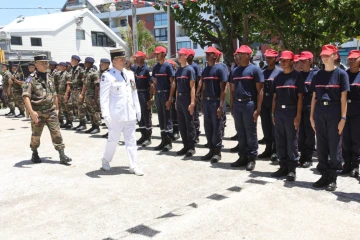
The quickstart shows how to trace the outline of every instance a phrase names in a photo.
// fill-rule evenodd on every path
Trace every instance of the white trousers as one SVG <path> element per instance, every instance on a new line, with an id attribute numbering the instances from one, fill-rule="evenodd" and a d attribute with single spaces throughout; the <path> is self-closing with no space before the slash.
<path id="1" fill-rule="evenodd" d="M 130 168 L 134 168 L 137 167 L 137 149 L 135 133 L 136 125 L 136 121 L 132 121 L 120 122 L 116 121 L 111 123 L 111 125 L 108 129 L 109 132 L 107 141 L 104 154 L 103 159 L 109 162 L 111 162 L 115 153 L 122 131 L 124 135 L 125 144 L 130 164 Z"/>

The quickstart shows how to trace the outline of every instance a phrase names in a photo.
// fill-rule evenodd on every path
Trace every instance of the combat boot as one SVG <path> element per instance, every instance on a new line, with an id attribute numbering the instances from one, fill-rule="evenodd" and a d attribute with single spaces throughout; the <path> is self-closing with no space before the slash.
<path id="1" fill-rule="evenodd" d="M 22 110 L 18 115 L 14 116 L 17 118 L 21 118 L 25 117 L 25 114 Z"/>
<path id="2" fill-rule="evenodd" d="M 172 148 L 172 138 L 171 140 L 170 136 L 165 136 L 165 145 L 162 149 L 162 152 L 167 152 L 171 150 Z"/>
<path id="3" fill-rule="evenodd" d="M 248 157 L 244 155 L 241 155 L 237 161 L 232 163 L 231 162 L 231 167 L 243 167 L 247 165 L 248 161 Z"/>
<path id="4" fill-rule="evenodd" d="M 67 163 L 72 161 L 72 159 L 65 155 L 64 150 L 65 149 L 62 149 L 58 150 L 60 158 L 60 163 L 63 164 L 67 164 Z"/>
<path id="5" fill-rule="evenodd" d="M 248 162 L 246 166 L 246 171 L 253 171 L 255 168 L 256 163 L 255 161 L 256 157 L 248 157 Z"/>
<path id="6" fill-rule="evenodd" d="M 34 163 L 40 163 L 42 162 L 38 154 L 38 153 L 37 149 L 33 149 L 32 152 L 33 150 L 31 161 Z"/>
<path id="7" fill-rule="evenodd" d="M 81 127 L 81 122 L 79 122 L 79 125 L 75 127 L 72 128 L 72 130 L 76 130 Z"/>
<path id="8" fill-rule="evenodd" d="M 213 152 L 213 156 L 211 158 L 211 163 L 216 163 L 220 161 L 222 157 L 221 156 L 221 147 L 215 147 Z"/>
<path id="9" fill-rule="evenodd" d="M 326 186 L 327 186 L 328 182 L 328 178 L 326 174 L 323 174 L 319 180 L 312 184 L 314 185 L 311 185 L 315 188 L 322 188 Z"/>
<path id="10" fill-rule="evenodd" d="M 10 112 L 4 115 L 7 116 L 11 116 L 15 115 L 15 114 L 14 110 L 10 110 Z"/>
<path id="11" fill-rule="evenodd" d="M 236 146 L 230 149 L 230 152 L 233 153 L 238 153 L 239 151 L 239 144 L 236 145 Z"/>
<path id="12" fill-rule="evenodd" d="M 275 177 L 275 178 L 287 176 L 288 172 L 288 169 L 285 167 L 280 167 L 279 170 L 273 173 L 271 173 L 271 177 Z"/>
<path id="13" fill-rule="evenodd" d="M 165 136 L 163 135 L 161 135 L 161 143 L 153 149 L 157 151 L 158 151 L 163 149 L 165 145 Z"/>
<path id="14" fill-rule="evenodd" d="M 146 147 L 150 145 L 151 143 L 151 132 L 149 130 L 145 130 L 145 141 L 142 143 L 142 147 Z"/>
<path id="15" fill-rule="evenodd" d="M 229 139 L 232 140 L 237 140 L 238 138 L 237 139 L 237 134 L 233 136 Z"/>
<path id="16" fill-rule="evenodd" d="M 214 154 L 214 149 L 212 148 L 210 148 L 209 151 L 205 156 L 201 157 L 201 160 L 205 161 L 210 160 L 211 160 Z"/>
<path id="17" fill-rule="evenodd" d="M 179 139 L 180 137 L 179 133 L 178 132 L 174 132 L 171 137 L 172 140 L 175 141 Z"/>
<path id="18" fill-rule="evenodd" d="M 187 157 L 191 157 L 195 155 L 196 151 L 194 147 L 193 148 L 189 148 L 185 155 Z"/>
<path id="19" fill-rule="evenodd" d="M 75 130 L 78 131 L 82 131 L 87 129 L 86 122 L 86 120 L 80 120 L 80 126 Z"/>
<path id="20" fill-rule="evenodd" d="M 72 126 L 72 121 L 69 120 L 66 124 L 67 125 L 63 128 L 68 129 L 72 129 L 73 125 Z"/>
<path id="21" fill-rule="evenodd" d="M 92 123 L 92 127 L 89 129 L 83 132 L 89 134 L 90 133 L 95 129 L 95 125 L 93 124 Z"/>
<path id="22" fill-rule="evenodd" d="M 94 126 L 94 130 L 89 133 L 92 134 L 96 134 L 100 132 L 100 130 L 99 126 Z"/>
<path id="23" fill-rule="evenodd" d="M 137 140 L 136 144 L 138 145 L 142 145 L 142 144 L 145 140 L 145 129 L 140 129 L 141 136 L 139 140 Z"/>
<path id="24" fill-rule="evenodd" d="M 181 150 L 176 152 L 176 153 L 178 156 L 185 155 L 187 153 L 188 149 L 185 145 Z"/>
<path id="25" fill-rule="evenodd" d="M 351 172 L 352 168 L 351 167 L 351 158 L 347 157 L 345 159 L 344 157 L 344 162 L 343 169 L 340 174 L 341 175 L 347 174 Z"/>
<path id="26" fill-rule="evenodd" d="M 67 124 L 68 124 L 68 120 L 64 121 L 66 122 L 62 121 L 62 123 L 60 120 L 60 128 L 66 128 Z"/>
<path id="27" fill-rule="evenodd" d="M 272 143 L 272 154 L 270 158 L 270 161 L 274 162 L 278 161 L 276 150 L 276 147 L 274 143 Z"/>
<path id="28" fill-rule="evenodd" d="M 108 138 L 108 133 L 105 134 L 100 137 L 104 138 Z"/>
<path id="29" fill-rule="evenodd" d="M 288 167 L 288 173 L 286 179 L 288 181 L 295 181 L 296 179 L 296 167 L 291 166 L 293 167 Z"/>
<path id="30" fill-rule="evenodd" d="M 258 155 L 258 158 L 267 158 L 271 157 L 272 154 L 271 143 L 266 143 L 266 147 L 264 152 Z"/>
<path id="31" fill-rule="evenodd" d="M 60 127 L 64 125 L 64 123 L 63 119 L 61 119 L 59 120 L 60 128 L 62 128 Z"/>

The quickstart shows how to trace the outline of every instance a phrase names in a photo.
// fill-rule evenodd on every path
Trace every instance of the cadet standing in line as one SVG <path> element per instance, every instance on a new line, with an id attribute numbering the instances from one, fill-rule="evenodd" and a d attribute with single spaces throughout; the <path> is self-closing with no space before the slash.
<path id="1" fill-rule="evenodd" d="M 311 69 L 313 61 L 313 53 L 306 51 L 301 52 L 299 59 L 300 65 L 302 69 L 301 73 L 303 77 L 304 83 L 304 95 L 302 113 L 299 129 L 298 144 L 300 154 L 301 153 L 299 161 L 300 165 L 304 168 L 309 168 L 312 164 L 312 157 L 315 150 L 315 133 L 311 126 L 310 119 L 310 110 L 311 106 L 312 92 L 310 89 L 312 80 L 317 73 L 318 69 Z"/>
<path id="2" fill-rule="evenodd" d="M 139 127 L 141 134 L 141 138 L 137 141 L 137 145 L 141 145 L 145 147 L 151 144 L 152 128 L 152 100 L 154 93 L 153 78 L 150 74 L 151 71 L 149 67 L 145 64 L 146 54 L 140 51 L 138 51 L 134 56 L 136 59 L 137 65 L 134 70 L 135 70 L 135 80 L 139 99 L 141 110 L 141 119 L 139 123 Z"/>
<path id="3" fill-rule="evenodd" d="M 85 73 L 84 69 L 79 66 L 79 62 L 81 61 L 80 57 L 74 54 L 71 58 L 71 65 L 72 67 L 66 78 L 67 83 L 67 87 L 64 99 L 67 104 L 67 106 L 69 117 L 69 121 L 72 123 L 74 119 L 74 110 L 78 110 L 78 115 L 80 122 L 78 126 L 71 128 L 74 130 L 80 129 L 81 130 L 87 129 L 86 128 L 85 108 L 83 96 L 80 96 L 82 89 Z M 66 127 L 66 129 L 71 129 L 69 123 Z"/>
<path id="4" fill-rule="evenodd" d="M 104 154 L 102 160 L 102 169 L 106 171 L 110 170 L 110 163 L 112 160 L 117 147 L 121 132 L 123 132 L 125 144 L 130 162 L 130 167 L 129 171 L 139 176 L 143 175 L 143 172 L 137 164 L 137 150 L 135 133 L 136 125 L 136 120 L 140 121 L 141 117 L 141 113 L 139 101 L 136 88 L 135 78 L 133 72 L 125 69 L 125 65 L 126 59 L 125 50 L 121 48 L 122 49 L 111 50 L 110 52 L 113 68 L 102 74 L 100 85 L 100 95 L 101 109 L 105 122 L 109 129 L 109 134 Z"/>
<path id="5" fill-rule="evenodd" d="M 298 165 L 299 157 L 297 146 L 297 133 L 300 122 L 303 103 L 304 82 L 301 74 L 293 69 L 293 65 L 294 53 L 286 50 L 281 52 L 280 62 L 283 72 L 281 72 L 276 76 L 272 85 L 273 100 L 272 107 L 272 121 L 275 126 L 275 137 L 277 157 L 280 161 L 280 169 L 270 175 L 273 177 L 278 177 L 287 176 L 287 181 L 296 181 L 296 169 Z"/>
<path id="6" fill-rule="evenodd" d="M 156 105 L 158 113 L 159 122 L 161 134 L 161 143 L 153 150 L 162 150 L 164 153 L 172 149 L 172 141 L 171 137 L 173 132 L 172 126 L 171 113 L 171 105 L 175 91 L 174 72 L 172 68 L 171 64 L 165 61 L 166 52 L 167 52 L 166 48 L 160 46 L 155 48 L 155 52 L 158 63 L 154 66 L 153 71 L 155 94 L 156 101 Z"/>
<path id="7" fill-rule="evenodd" d="M 256 158 L 258 154 L 257 123 L 257 119 L 260 114 L 263 98 L 263 86 L 264 78 L 260 68 L 250 63 L 250 59 L 252 54 L 252 50 L 248 45 L 243 45 L 235 51 L 235 57 L 239 58 L 239 66 L 232 70 L 230 81 L 231 92 L 230 97 L 230 105 L 231 111 L 234 117 L 236 130 L 238 135 L 239 149 L 239 159 L 230 165 L 233 167 L 237 167 L 246 166 L 246 171 L 254 171 Z"/>
<path id="8" fill-rule="evenodd" d="M 360 75 L 359 71 L 360 57 L 360 51 L 356 50 L 351 50 L 348 55 L 348 59 L 349 69 L 346 71 L 349 77 L 350 89 L 348 93 L 347 98 L 348 105 L 346 121 L 344 129 L 343 137 L 342 150 L 342 154 L 344 161 L 343 169 L 342 174 L 350 173 L 350 176 L 355 178 L 359 176 L 360 149 Z"/>
<path id="9" fill-rule="evenodd" d="M 338 49 L 332 45 L 324 45 L 320 54 L 322 61 L 325 65 L 325 69 L 320 69 L 313 79 L 311 87 L 313 94 L 311 105 L 310 120 L 313 128 L 316 134 L 317 142 L 317 148 L 318 162 L 317 169 L 322 176 L 318 181 L 313 184 L 314 187 L 319 188 L 326 187 L 326 191 L 335 191 L 337 184 L 337 178 L 338 174 L 342 169 L 342 155 L 341 153 L 343 129 L 346 121 L 347 107 L 347 93 L 350 89 L 348 76 L 345 71 L 335 66 L 334 61 L 337 57 Z"/>
<path id="10" fill-rule="evenodd" d="M 176 83 L 177 87 L 176 96 L 176 105 L 178 118 L 179 122 L 179 126 L 180 134 L 182 139 L 183 147 L 180 151 L 177 152 L 177 155 L 186 155 L 186 157 L 191 157 L 196 153 L 195 149 L 196 137 L 196 131 L 194 123 L 194 115 L 193 117 L 195 106 L 195 80 L 195 72 L 193 68 L 188 64 L 187 59 L 189 53 L 186 48 L 181 48 L 178 52 L 178 60 L 181 65 L 178 69 L 175 74 Z"/>
<path id="11" fill-rule="evenodd" d="M 15 115 L 15 104 L 13 100 L 12 92 L 10 84 L 11 78 L 12 76 L 10 71 L 9 70 L 9 65 L 5 63 L 2 63 L 3 81 L 3 89 L 5 97 L 5 101 L 10 110 L 10 112 L 4 115 L 7 116 L 11 116 Z"/>
<path id="12" fill-rule="evenodd" d="M 67 85 L 66 81 L 66 77 L 67 71 L 66 73 L 67 64 L 64 62 L 60 62 L 58 66 L 58 70 L 54 75 L 54 79 L 55 87 L 57 94 L 58 98 L 59 110 L 59 116 L 60 128 L 65 128 L 68 124 L 72 125 L 69 120 L 68 116 L 68 112 L 66 108 L 66 105 L 64 101 L 64 97 L 66 90 Z M 63 122 L 65 118 L 66 122 Z"/>
<path id="13" fill-rule="evenodd" d="M 275 65 L 276 63 L 276 59 L 278 56 L 278 52 L 272 49 L 268 49 L 265 53 L 265 58 L 267 65 L 262 71 L 264 76 L 264 90 L 261 114 L 261 124 L 264 136 L 263 139 L 266 145 L 264 152 L 258 155 L 259 158 L 267 158 L 271 157 L 271 161 L 277 161 L 276 148 L 274 126 L 272 123 L 272 108 L 273 94 L 271 91 L 272 85 L 276 76 L 283 70 Z"/>
<path id="14" fill-rule="evenodd" d="M 43 129 L 46 124 L 50 132 L 53 144 L 55 148 L 59 153 L 61 164 L 66 164 L 71 161 L 71 158 L 67 157 L 64 152 L 64 147 L 63 140 L 61 135 L 57 112 L 58 112 L 58 101 L 53 80 L 47 72 L 48 66 L 48 61 L 46 55 L 39 55 L 34 57 L 36 69 L 38 70 L 27 78 L 22 95 L 27 109 L 30 114 L 31 118 L 32 135 L 31 140 L 30 147 L 33 153 L 31 160 L 35 163 L 41 163 L 41 160 L 38 154 L 38 148 L 40 145 L 40 139 Z"/>
<path id="15" fill-rule="evenodd" d="M 216 64 L 217 53 L 217 49 L 211 46 L 205 51 L 208 65 L 202 72 L 202 99 L 204 122 L 204 127 L 209 149 L 209 151 L 206 155 L 201 158 L 201 160 L 211 160 L 211 163 L 215 163 L 221 160 L 221 156 L 222 140 L 223 136 L 222 133 L 223 117 L 222 119 L 223 111 L 223 104 L 225 100 L 226 90 L 226 86 L 228 77 L 226 73 L 222 70 L 220 66 Z"/>
<path id="16" fill-rule="evenodd" d="M 86 106 L 87 112 L 90 117 L 92 123 L 92 127 L 84 132 L 86 133 L 95 134 L 101 132 L 99 127 L 101 123 L 100 109 L 96 102 L 99 95 L 99 76 L 98 71 L 94 68 L 94 64 L 95 60 L 91 57 L 87 57 L 85 60 L 85 75 L 84 82 L 82 90 L 81 95 L 85 97 Z"/>
<path id="17" fill-rule="evenodd" d="M 174 94 L 171 105 L 171 109 L 170 111 L 173 128 L 173 132 L 171 135 L 171 139 L 174 141 L 178 140 L 180 138 L 179 131 L 179 126 L 177 112 L 175 104 L 176 100 L 176 98 L 175 94 Z M 170 63 L 174 72 L 175 73 L 178 68 L 178 66 L 176 62 L 171 59 L 165 61 L 169 63 Z M 177 88 L 176 83 L 174 93 L 175 93 Z"/>
<path id="18" fill-rule="evenodd" d="M 100 61 L 100 65 L 99 74 L 101 80 L 101 77 L 103 73 L 108 71 L 110 66 L 110 60 L 106 58 L 102 58 Z M 100 95 L 99 93 L 98 99 L 96 101 L 99 107 L 100 107 Z M 100 137 L 105 138 L 109 137 L 108 136 L 108 133 L 105 134 Z"/>
<path id="19" fill-rule="evenodd" d="M 293 67 L 296 71 L 300 72 L 301 70 L 301 65 L 299 61 L 299 59 L 300 55 L 296 54 L 297 55 L 294 55 Z"/>
<path id="20" fill-rule="evenodd" d="M 12 90 L 13 98 L 15 103 L 15 107 L 18 107 L 20 113 L 14 117 L 20 118 L 25 117 L 25 109 L 24 102 L 22 98 L 22 86 L 24 83 L 23 77 L 19 71 L 18 71 L 21 66 L 20 65 L 13 65 L 12 68 L 12 75 L 10 85 L 12 86 Z"/>

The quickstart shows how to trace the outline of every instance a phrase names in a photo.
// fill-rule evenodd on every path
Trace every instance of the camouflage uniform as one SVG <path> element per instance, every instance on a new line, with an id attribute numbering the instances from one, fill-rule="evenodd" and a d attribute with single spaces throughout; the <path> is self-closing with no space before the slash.
<path id="1" fill-rule="evenodd" d="M 99 89 L 99 76 L 98 72 L 94 68 L 90 68 L 90 69 L 86 71 L 85 80 L 84 82 L 86 89 L 85 97 L 87 110 L 88 113 L 91 118 L 92 124 L 97 127 L 99 127 L 101 123 L 101 118 L 100 113 L 101 111 L 99 105 L 100 107 L 99 101 L 98 103 L 99 97 L 99 93 L 96 98 L 95 100 L 95 88 L 98 87 Z"/>
<path id="2" fill-rule="evenodd" d="M 62 121 L 65 119 L 69 120 L 68 119 L 68 114 L 65 101 L 64 102 L 64 97 L 66 90 L 67 85 L 66 80 L 67 71 L 59 72 L 61 71 L 57 71 L 54 76 L 54 80 L 55 88 L 58 98 L 59 110 L 59 120 Z"/>
<path id="3" fill-rule="evenodd" d="M 45 80 L 38 76 L 37 72 L 33 72 L 27 79 L 25 84 L 24 84 L 22 96 L 25 97 L 29 97 L 33 111 L 37 113 L 39 117 L 39 122 L 37 123 L 31 122 L 32 131 L 32 135 L 31 140 L 30 147 L 34 152 L 40 145 L 40 139 L 43 129 L 46 124 L 50 132 L 53 144 L 56 150 L 61 150 L 65 148 L 61 134 L 60 129 L 58 117 L 55 111 L 54 101 L 57 94 L 55 90 L 54 80 L 47 74 L 47 79 Z"/>
<path id="4" fill-rule="evenodd" d="M 67 84 L 70 84 L 71 88 L 71 92 L 70 96 L 68 100 L 67 108 L 68 110 L 69 120 L 72 121 L 74 120 L 73 110 L 76 109 L 78 110 L 78 115 L 80 122 L 81 120 L 86 122 L 86 108 L 85 101 L 79 102 L 79 95 L 81 94 L 85 73 L 84 69 L 79 66 L 75 67 L 75 71 L 73 67 L 71 70 L 66 76 L 66 80 Z"/>
<path id="5" fill-rule="evenodd" d="M 12 88 L 13 93 L 10 93 L 14 96 L 13 97 L 15 103 L 15 107 L 18 107 L 20 111 L 20 113 L 24 113 L 25 109 L 24 102 L 22 96 L 22 86 L 18 84 L 13 81 Z M 18 80 L 23 81 L 23 78 L 20 73 L 16 72 L 17 73 L 11 74 Z"/>
<path id="6" fill-rule="evenodd" d="M 12 76 L 9 70 L 7 70 L 7 71 L 3 73 L 3 88 L 5 99 L 6 104 L 10 109 L 11 112 L 15 112 L 15 104 L 13 99 L 12 88 L 10 90 L 10 95 L 8 95 L 8 89 L 10 81 L 12 81 L 11 78 Z"/>

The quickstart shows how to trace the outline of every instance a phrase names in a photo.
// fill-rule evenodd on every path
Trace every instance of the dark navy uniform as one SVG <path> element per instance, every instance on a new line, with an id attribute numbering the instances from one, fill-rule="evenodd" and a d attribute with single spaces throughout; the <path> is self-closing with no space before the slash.
<path id="1" fill-rule="evenodd" d="M 161 66 L 160 62 L 156 64 L 153 69 L 153 75 L 156 80 L 156 105 L 158 113 L 159 123 L 162 136 L 168 136 L 170 137 L 173 131 L 172 126 L 172 122 L 170 112 L 170 110 L 166 110 L 166 106 L 165 104 L 168 100 L 170 95 L 171 85 L 170 78 L 174 76 L 174 72 L 172 67 L 170 63 L 164 62 Z"/>
<path id="2" fill-rule="evenodd" d="M 312 97 L 312 92 L 310 89 L 312 80 L 318 71 L 320 69 L 317 68 L 307 72 L 300 71 L 304 81 L 304 94 L 303 103 L 302 114 L 299 127 L 299 134 L 298 143 L 299 151 L 301 154 L 299 161 L 301 165 L 305 162 L 312 162 L 312 157 L 315 150 L 315 132 L 311 126 L 310 117 L 310 113 Z"/>
<path id="3" fill-rule="evenodd" d="M 314 112 L 314 117 L 316 130 L 318 163 L 317 170 L 324 176 L 326 176 L 330 179 L 336 179 L 338 170 L 339 172 L 342 168 L 342 156 L 341 152 L 342 136 L 338 134 L 338 125 L 341 119 L 341 93 L 350 90 L 348 76 L 344 70 L 337 68 L 332 71 L 319 70 L 313 79 L 311 87 L 312 91 L 316 93 L 316 104 Z"/>
<path id="4" fill-rule="evenodd" d="M 179 127 L 180 133 L 184 147 L 189 150 L 191 149 L 195 149 L 196 132 L 194 122 L 194 118 L 189 112 L 188 108 L 191 103 L 191 91 L 190 82 L 193 81 L 195 82 L 195 72 L 193 68 L 189 65 L 179 68 L 176 72 L 175 76 L 177 88 L 177 99 L 176 103 L 177 107 L 177 112 L 179 123 Z"/>
<path id="5" fill-rule="evenodd" d="M 202 75 L 202 81 L 205 85 L 204 92 L 203 106 L 204 120 L 204 127 L 208 145 L 210 149 L 217 149 L 220 151 L 222 144 L 223 118 L 218 118 L 217 114 L 217 110 L 220 105 L 220 98 L 221 92 L 220 83 L 227 82 L 227 72 L 223 71 L 222 67 L 217 64 L 213 66 L 208 66 L 203 70 Z"/>
<path id="6" fill-rule="evenodd" d="M 194 117 L 194 121 L 196 132 L 196 133 L 197 139 L 201 133 L 200 128 L 199 111 L 197 106 L 195 104 Z M 201 73 L 200 68 L 197 64 L 193 62 L 190 66 L 194 69 L 195 75 L 195 86 L 196 92 L 198 89 L 198 78 L 201 77 Z"/>
<path id="7" fill-rule="evenodd" d="M 348 78 L 349 76 L 350 90 L 347 95 L 348 99 L 347 117 L 343 133 L 342 155 L 345 163 L 344 168 L 345 172 L 349 172 L 355 169 L 355 171 L 359 169 L 360 155 L 360 72 L 353 73 L 349 70 L 347 70 Z M 358 173 L 352 173 L 351 175 L 355 178 Z"/>
<path id="8" fill-rule="evenodd" d="M 239 66 L 231 71 L 230 83 L 234 84 L 234 93 L 233 112 L 235 121 L 235 125 L 238 137 L 239 145 L 239 156 L 254 160 L 257 156 L 258 152 L 257 131 L 257 124 L 254 120 L 253 115 L 257 108 L 257 94 L 256 84 L 264 82 L 264 78 L 260 68 L 252 64 L 245 67 Z"/>
<path id="9" fill-rule="evenodd" d="M 224 101 L 223 106 L 222 123 L 221 128 L 222 126 L 221 132 L 222 130 L 222 136 L 224 136 L 225 129 L 227 117 L 226 116 L 226 101 Z M 218 66 L 220 66 L 220 68 L 227 77 L 228 79 L 228 69 L 226 64 L 222 63 L 217 63 Z"/>
<path id="10" fill-rule="evenodd" d="M 294 125 L 294 120 L 297 114 L 298 94 L 302 94 L 304 91 L 304 82 L 301 74 L 294 70 L 291 72 L 286 74 L 282 72 L 275 77 L 272 88 L 272 93 L 276 94 L 275 124 L 275 137 L 277 157 L 280 161 L 280 167 L 283 169 L 288 169 L 288 172 L 293 172 L 298 165 L 299 156 L 297 146 L 297 137 L 296 139 L 297 131 Z"/>
<path id="11" fill-rule="evenodd" d="M 152 114 L 151 109 L 152 108 L 148 109 L 147 103 L 150 99 L 150 86 L 153 82 L 153 78 L 150 74 L 151 70 L 148 66 L 144 64 L 142 67 L 138 66 L 134 69 L 135 71 L 135 76 L 136 88 L 137 88 L 140 105 L 141 111 L 141 119 L 139 123 L 139 127 L 140 131 L 144 137 L 143 140 L 148 140 L 151 138 L 152 132 Z M 140 141 L 141 143 L 144 141 Z"/>
<path id="12" fill-rule="evenodd" d="M 266 144 L 266 150 L 270 153 L 268 156 L 275 152 L 275 141 L 274 134 L 275 136 L 274 127 L 272 123 L 272 97 L 273 99 L 272 87 L 274 80 L 277 75 L 284 71 L 280 68 L 275 65 L 275 68 L 269 71 L 266 67 L 263 71 L 264 79 L 264 83 L 262 108 L 260 116 L 261 118 L 261 124 L 264 136 L 264 140 Z"/>

